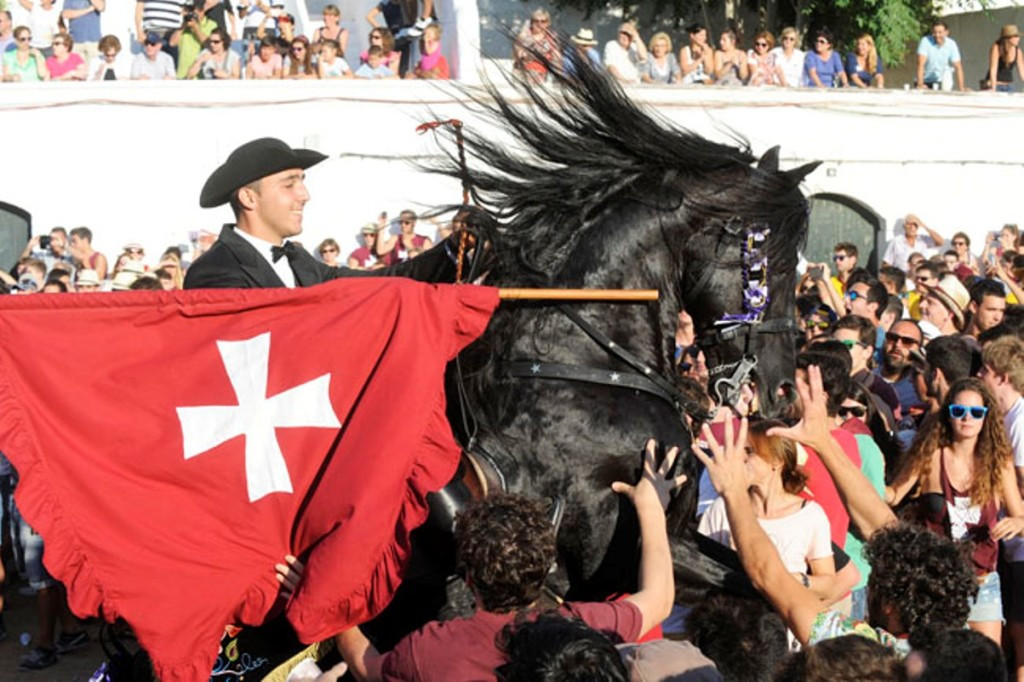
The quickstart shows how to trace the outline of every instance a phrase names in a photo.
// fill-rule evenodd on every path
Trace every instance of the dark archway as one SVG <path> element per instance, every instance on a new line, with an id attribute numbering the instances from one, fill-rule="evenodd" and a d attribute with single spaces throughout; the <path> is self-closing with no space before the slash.
<path id="1" fill-rule="evenodd" d="M 834 245 L 839 242 L 849 242 L 855 244 L 859 251 L 859 264 L 873 273 L 877 273 L 886 226 L 884 218 L 868 205 L 850 196 L 831 193 L 820 193 L 809 196 L 810 213 L 808 237 L 804 255 L 809 262 L 830 262 Z"/>
<path id="2" fill-rule="evenodd" d="M 0 268 L 9 272 L 16 263 L 31 235 L 31 214 L 22 208 L 0 201 Z"/>

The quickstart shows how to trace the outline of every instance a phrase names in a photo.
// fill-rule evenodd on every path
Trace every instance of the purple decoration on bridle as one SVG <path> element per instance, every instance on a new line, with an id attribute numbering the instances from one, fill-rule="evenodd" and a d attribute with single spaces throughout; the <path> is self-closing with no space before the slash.
<path id="1" fill-rule="evenodd" d="M 770 299 L 768 287 L 768 259 L 764 248 L 770 229 L 766 226 L 759 225 L 750 228 L 741 248 L 741 256 L 743 272 L 743 314 L 725 314 L 716 324 L 756 324 L 761 322 Z"/>

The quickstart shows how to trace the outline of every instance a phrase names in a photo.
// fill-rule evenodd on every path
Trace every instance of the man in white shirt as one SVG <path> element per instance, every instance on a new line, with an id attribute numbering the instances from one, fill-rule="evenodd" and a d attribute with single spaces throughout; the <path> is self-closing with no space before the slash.
<path id="1" fill-rule="evenodd" d="M 882 259 L 882 265 L 889 265 L 897 267 L 907 272 L 909 256 L 916 252 L 928 257 L 934 254 L 936 250 L 945 243 L 944 238 L 925 224 L 916 214 L 907 214 L 903 222 L 903 228 L 904 234 L 902 238 L 895 236 L 888 244 Z M 922 227 L 928 235 L 923 236 L 919 235 L 919 231 Z"/>
<path id="2" fill-rule="evenodd" d="M 609 73 L 622 83 L 627 84 L 635 84 L 640 82 L 640 71 L 639 66 L 647 62 L 647 50 L 633 23 L 627 22 L 621 25 L 616 40 L 607 42 L 604 49 L 604 64 Z"/>
<path id="3" fill-rule="evenodd" d="M 1017 483 L 1024 494 L 1024 396 L 1024 341 L 1014 336 L 1004 336 L 985 345 L 982 356 L 983 366 L 979 374 L 986 386 L 993 394 L 1003 416 L 1005 428 L 1013 454 Z M 1018 677 L 1024 668 L 1024 539 L 1012 538 L 1004 542 L 1004 556 L 1009 563 L 1010 579 L 1008 583 L 1010 594 L 1007 618 L 1009 631 L 1016 654 Z"/>

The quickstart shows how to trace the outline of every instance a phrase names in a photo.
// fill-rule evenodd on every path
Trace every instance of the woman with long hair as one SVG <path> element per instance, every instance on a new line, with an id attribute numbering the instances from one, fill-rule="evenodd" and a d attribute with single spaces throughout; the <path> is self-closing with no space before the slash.
<path id="1" fill-rule="evenodd" d="M 828 518 L 820 505 L 799 496 L 805 487 L 808 478 L 798 463 L 798 451 L 795 441 L 767 434 L 768 430 L 784 423 L 774 420 L 762 420 L 750 424 L 746 446 L 746 460 L 750 500 L 759 523 L 771 539 L 788 570 L 822 599 L 834 599 L 837 579 Z M 701 518 L 698 532 L 724 545 L 734 547 L 723 498 L 718 498 Z"/>
<path id="2" fill-rule="evenodd" d="M 391 70 L 393 74 L 400 75 L 399 69 L 401 60 L 401 51 L 395 49 L 395 42 L 394 37 L 388 28 L 373 28 L 368 35 L 369 47 L 379 46 L 383 53 L 382 58 L 382 62 Z M 368 63 L 369 55 L 369 48 L 360 54 L 360 63 L 364 64 Z"/>
<path id="3" fill-rule="evenodd" d="M 845 67 L 850 83 L 857 87 L 864 88 L 874 87 L 879 88 L 884 88 L 884 75 L 881 61 L 871 34 L 864 33 L 857 38 L 854 50 L 847 54 Z"/>
<path id="4" fill-rule="evenodd" d="M 282 79 L 311 79 L 320 78 L 317 69 L 313 66 L 309 40 L 304 35 L 297 35 L 290 42 L 289 54 L 284 60 L 282 71 Z"/>
<path id="5" fill-rule="evenodd" d="M 715 51 L 715 72 L 716 82 L 721 85 L 741 85 L 745 84 L 749 76 L 748 59 L 738 45 L 737 33 L 729 28 L 721 33 L 719 44 L 721 49 Z"/>
<path id="6" fill-rule="evenodd" d="M 1009 93 L 1013 91 L 1014 70 L 1024 79 L 1024 57 L 1019 48 L 1020 34 L 1016 25 L 1011 24 L 1002 27 L 1000 37 L 991 47 L 989 53 L 989 65 L 986 86 L 989 90 Z"/>
<path id="7" fill-rule="evenodd" d="M 980 587 L 968 617 L 968 625 L 999 643 L 1003 619 L 1000 582 L 996 567 L 999 540 L 1024 534 L 1024 506 L 1017 484 L 1012 454 L 999 411 L 990 392 L 980 379 L 970 378 L 954 382 L 939 410 L 919 432 L 900 472 L 886 491 L 886 501 L 894 507 L 916 488 L 918 518 L 926 526 L 952 539 L 974 541 L 971 558 Z"/>

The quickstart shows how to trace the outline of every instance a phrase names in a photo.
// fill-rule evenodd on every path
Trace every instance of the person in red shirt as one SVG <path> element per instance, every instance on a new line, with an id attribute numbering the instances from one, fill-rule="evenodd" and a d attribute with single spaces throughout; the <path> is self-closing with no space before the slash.
<path id="1" fill-rule="evenodd" d="M 456 533 L 457 559 L 476 601 L 476 610 L 471 617 L 430 623 L 401 640 L 390 652 L 379 654 L 357 626 L 336 636 L 338 648 L 358 680 L 495 680 L 495 668 L 506 661 L 495 640 L 503 628 L 536 607 L 545 579 L 555 559 L 555 532 L 544 504 L 523 496 L 510 494 L 490 497 L 473 503 L 457 518 Z M 640 527 L 641 551 L 638 592 L 618 602 L 564 603 L 559 612 L 579 619 L 618 643 L 635 641 L 668 617 L 674 599 L 674 579 L 664 515 L 672 489 L 684 482 L 686 476 L 667 477 L 679 450 L 669 450 L 660 469 L 655 468 L 654 440 L 647 443 L 641 480 L 634 486 L 617 481 L 611 488 L 633 501 Z"/>
<path id="2" fill-rule="evenodd" d="M 72 80 L 85 81 L 87 74 L 87 67 L 81 56 L 71 52 L 73 41 L 69 34 L 62 32 L 55 35 L 52 43 L 53 55 L 46 60 L 46 66 L 49 72 L 51 80 L 60 81 Z"/>

